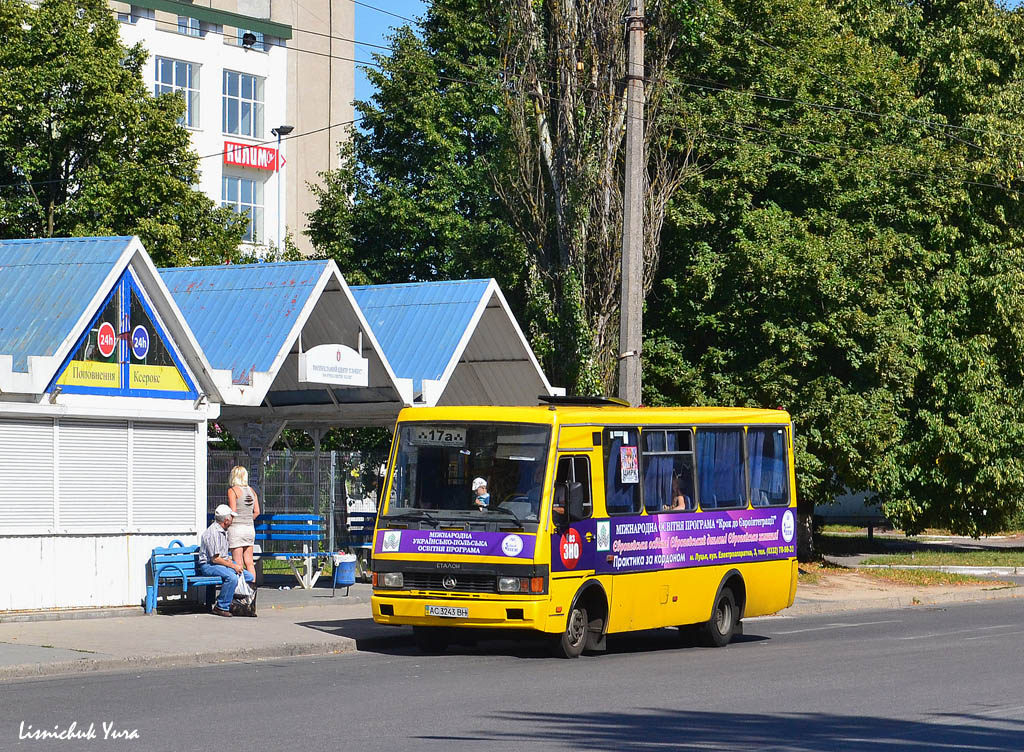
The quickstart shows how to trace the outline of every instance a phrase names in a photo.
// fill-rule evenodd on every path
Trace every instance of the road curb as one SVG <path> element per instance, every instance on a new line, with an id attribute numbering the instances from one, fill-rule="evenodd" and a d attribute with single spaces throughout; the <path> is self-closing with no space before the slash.
<path id="1" fill-rule="evenodd" d="M 888 564 L 879 565 L 859 564 L 855 569 L 899 569 L 940 571 L 946 573 L 951 573 L 981 576 L 985 575 L 998 576 L 1024 576 L 1024 567 L 986 567 L 982 566 L 912 565 Z"/>
<path id="2" fill-rule="evenodd" d="M 8 679 L 38 678 L 71 674 L 130 670 L 134 668 L 142 669 L 207 666 L 244 662 L 255 662 L 301 656 L 322 656 L 348 653 L 357 651 L 356 640 L 346 637 L 338 637 L 330 641 L 279 644 L 270 646 L 187 654 L 156 656 L 129 656 L 117 658 L 84 659 L 51 663 L 37 663 L 0 667 L 0 681 Z"/>
<path id="3" fill-rule="evenodd" d="M 786 616 L 813 615 L 853 611 L 894 609 L 955 603 L 967 603 L 992 600 L 1024 598 L 1024 588 L 1003 588 L 981 589 L 969 594 L 962 592 L 953 592 L 937 594 L 922 592 L 900 596 L 890 596 L 881 598 L 840 601 L 816 601 L 810 600 L 794 603 L 794 605 L 777 613 Z"/>

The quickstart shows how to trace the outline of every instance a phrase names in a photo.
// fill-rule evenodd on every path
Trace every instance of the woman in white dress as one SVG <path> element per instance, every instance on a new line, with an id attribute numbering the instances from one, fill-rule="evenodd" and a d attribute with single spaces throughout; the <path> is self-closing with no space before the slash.
<path id="1" fill-rule="evenodd" d="M 232 469 L 229 477 L 228 504 L 236 514 L 231 526 L 227 529 L 229 550 L 233 560 L 255 576 L 253 556 L 255 538 L 254 519 L 260 515 L 259 501 L 255 492 L 248 484 L 248 472 L 243 466 L 237 466 Z"/>

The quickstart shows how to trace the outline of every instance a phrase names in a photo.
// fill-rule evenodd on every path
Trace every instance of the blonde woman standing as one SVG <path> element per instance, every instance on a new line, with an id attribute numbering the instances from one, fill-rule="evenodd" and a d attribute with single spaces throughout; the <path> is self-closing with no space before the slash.
<path id="1" fill-rule="evenodd" d="M 233 560 L 255 576 L 253 553 L 255 540 L 254 519 L 261 514 L 258 498 L 255 492 L 248 484 L 248 472 L 243 466 L 234 466 L 229 475 L 228 505 L 236 515 L 232 524 L 228 529 L 228 547 Z"/>

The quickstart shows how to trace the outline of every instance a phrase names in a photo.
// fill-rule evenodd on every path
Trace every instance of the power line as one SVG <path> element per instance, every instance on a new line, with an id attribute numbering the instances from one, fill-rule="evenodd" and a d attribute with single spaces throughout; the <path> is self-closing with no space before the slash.
<path id="1" fill-rule="evenodd" d="M 313 130 L 290 134 L 281 138 L 281 143 L 288 141 L 312 135 L 336 128 L 354 124 L 366 117 L 362 115 L 349 120 L 321 127 Z M 22 181 L 0 185 L 0 189 L 28 186 L 32 187 L 71 182 L 76 178 L 68 177 L 48 180 Z M 196 156 L 197 161 L 224 156 L 229 150 L 223 149 L 217 152 Z M 110 172 L 100 173 L 109 176 L 138 169 L 138 165 L 134 165 Z M 276 138 L 267 139 L 245 146 L 259 146 L 276 145 L 278 140 Z M 171 166 L 178 164 L 170 159 L 148 164 L 153 167 Z"/>

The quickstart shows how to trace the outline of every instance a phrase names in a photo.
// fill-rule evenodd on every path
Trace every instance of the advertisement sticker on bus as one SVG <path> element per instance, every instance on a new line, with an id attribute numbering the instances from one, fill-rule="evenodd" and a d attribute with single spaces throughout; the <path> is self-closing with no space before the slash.
<path id="1" fill-rule="evenodd" d="M 765 561 L 788 558 L 796 556 L 794 516 L 790 509 L 753 509 L 682 515 L 623 516 L 607 520 L 578 522 L 568 532 L 551 536 L 553 570 L 592 569 L 599 573 L 652 571 L 676 568 Z M 567 535 L 586 535 L 592 525 L 596 530 L 597 549 L 581 544 L 577 556 L 568 560 L 564 556 Z M 601 548 L 603 534 L 608 536 L 608 548 Z M 597 556 L 596 550 L 610 550 L 611 555 Z"/>
<path id="2" fill-rule="evenodd" d="M 387 530 L 377 537 L 375 553 L 411 553 L 418 554 L 490 556 L 520 559 L 533 559 L 536 537 L 532 535 L 482 531 L 446 530 Z"/>

